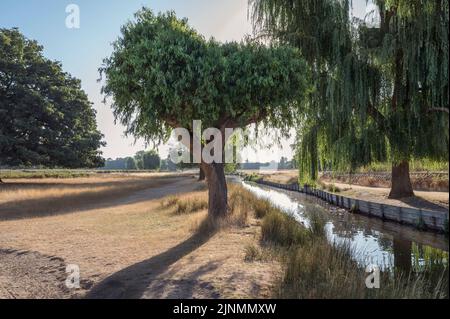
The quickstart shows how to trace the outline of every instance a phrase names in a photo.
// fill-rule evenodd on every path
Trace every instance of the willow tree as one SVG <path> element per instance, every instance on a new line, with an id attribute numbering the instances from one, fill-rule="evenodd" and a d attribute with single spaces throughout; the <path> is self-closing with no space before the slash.
<path id="1" fill-rule="evenodd" d="M 303 166 L 303 173 L 307 172 L 313 180 L 317 174 L 312 164 L 322 157 L 333 163 L 335 168 L 353 169 L 371 162 L 390 159 L 392 163 L 392 186 L 390 197 L 395 198 L 411 196 L 413 192 L 409 176 L 409 162 L 411 158 L 427 158 L 448 160 L 448 146 L 449 142 L 448 121 L 449 94 L 448 89 L 448 47 L 449 3 L 444 0 L 376 0 L 371 15 L 377 23 L 373 24 L 352 20 L 349 14 L 351 2 L 342 0 L 309 0 L 305 1 L 265 0 L 251 0 L 254 22 L 258 32 L 273 39 L 299 47 L 308 59 L 310 67 L 314 74 L 315 89 L 305 102 L 309 110 L 304 114 L 299 131 L 299 152 Z"/>
<path id="2" fill-rule="evenodd" d="M 260 123 L 287 131 L 293 124 L 301 96 L 306 87 L 305 75 L 307 70 L 298 50 L 290 47 L 282 46 L 266 46 L 256 42 L 240 43 L 218 43 L 212 39 L 208 41 L 189 26 L 186 19 L 178 20 L 173 12 L 155 15 L 148 9 L 144 8 L 135 15 L 135 19 L 124 26 L 120 37 L 114 44 L 114 50 L 111 56 L 105 60 L 101 72 L 105 77 L 104 93 L 111 98 L 116 119 L 127 127 L 126 133 L 149 140 L 165 140 L 173 128 L 185 128 L 193 135 L 193 120 L 201 120 L 203 128 L 216 128 L 225 136 L 225 128 L 238 128 Z M 223 160 L 208 163 L 202 159 L 201 166 L 205 173 L 209 191 L 209 215 L 220 216 L 227 213 L 227 190 Z M 221 142 L 222 151 L 225 143 Z"/>

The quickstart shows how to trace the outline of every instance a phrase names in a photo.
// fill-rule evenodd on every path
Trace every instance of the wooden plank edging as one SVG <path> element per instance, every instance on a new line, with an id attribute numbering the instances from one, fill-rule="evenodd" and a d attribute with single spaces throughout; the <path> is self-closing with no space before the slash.
<path id="1" fill-rule="evenodd" d="M 282 184 L 260 180 L 255 183 L 263 185 L 298 192 L 317 197 L 331 204 L 348 210 L 354 213 L 359 213 L 382 219 L 396 222 L 421 228 L 442 232 L 447 231 L 449 216 L 448 211 L 446 214 L 442 212 L 406 207 L 397 206 L 347 197 L 346 196 L 338 195 L 319 189 L 312 188 L 306 185 L 302 187 L 297 184 Z"/>

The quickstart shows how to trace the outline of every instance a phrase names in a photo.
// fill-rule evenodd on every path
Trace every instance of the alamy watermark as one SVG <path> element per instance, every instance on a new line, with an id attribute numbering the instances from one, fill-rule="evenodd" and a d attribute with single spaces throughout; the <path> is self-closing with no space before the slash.
<path id="1" fill-rule="evenodd" d="M 66 266 L 66 272 L 68 275 L 65 281 L 65 284 L 68 289 L 79 289 L 80 287 L 80 269 L 78 265 L 72 264 L 70 264 Z"/>
<path id="2" fill-rule="evenodd" d="M 368 265 L 366 268 L 366 273 L 370 274 L 366 277 L 365 283 L 367 288 L 370 289 L 380 289 L 380 267 L 372 264 L 373 265 Z"/>
<path id="3" fill-rule="evenodd" d="M 207 128 L 202 130 L 202 120 L 194 120 L 191 131 L 185 128 L 175 128 L 172 132 L 172 140 L 176 142 L 171 145 L 169 152 L 169 159 L 175 164 L 198 164 L 202 163 L 210 164 L 215 163 L 236 164 L 240 164 L 244 163 L 245 151 L 252 143 L 249 130 L 240 128 L 225 128 L 221 129 L 215 128 Z M 271 162 L 269 166 L 265 166 L 263 170 L 278 170 L 278 162 Z"/>
<path id="4" fill-rule="evenodd" d="M 79 29 L 80 27 L 80 9 L 78 5 L 76 4 L 69 4 L 68 6 L 67 4 L 65 11 L 67 15 L 65 20 L 65 24 L 68 29 Z"/>

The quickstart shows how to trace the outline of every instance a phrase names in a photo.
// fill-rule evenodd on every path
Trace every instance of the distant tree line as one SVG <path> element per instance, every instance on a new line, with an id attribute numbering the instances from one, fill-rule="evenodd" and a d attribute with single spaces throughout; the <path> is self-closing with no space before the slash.
<path id="1" fill-rule="evenodd" d="M 129 157 L 113 159 L 110 158 L 106 160 L 105 164 L 104 169 L 113 170 L 160 170 L 163 165 L 165 170 L 168 170 L 168 166 L 165 160 L 161 161 L 160 157 L 154 149 L 150 151 L 140 151 L 136 153 L 134 157 Z"/>
<path id="2" fill-rule="evenodd" d="M 242 163 L 238 165 L 239 169 L 248 170 L 263 169 L 270 166 L 274 164 L 276 164 L 276 168 L 281 170 L 286 169 L 294 169 L 298 168 L 296 159 L 295 158 L 289 161 L 286 157 L 281 157 L 280 161 L 278 162 L 250 162 L 248 161 L 244 163 Z"/>

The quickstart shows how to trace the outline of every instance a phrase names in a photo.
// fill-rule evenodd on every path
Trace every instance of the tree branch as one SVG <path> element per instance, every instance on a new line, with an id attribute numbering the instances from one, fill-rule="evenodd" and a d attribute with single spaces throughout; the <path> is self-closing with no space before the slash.
<path id="1" fill-rule="evenodd" d="M 387 130 L 388 128 L 388 126 L 386 124 L 386 119 L 382 113 L 371 104 L 373 103 L 369 103 L 368 106 L 368 113 L 373 119 L 377 124 L 379 126 L 380 130 Z"/>

